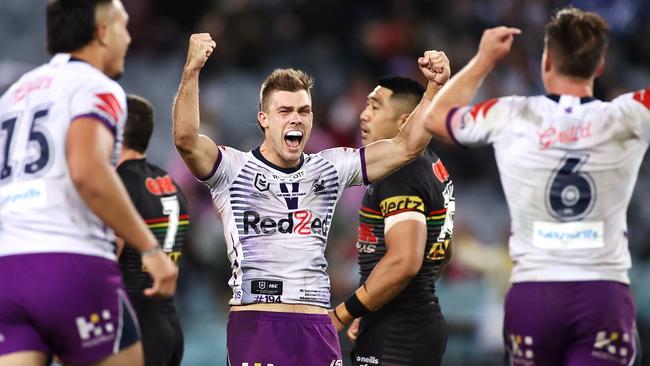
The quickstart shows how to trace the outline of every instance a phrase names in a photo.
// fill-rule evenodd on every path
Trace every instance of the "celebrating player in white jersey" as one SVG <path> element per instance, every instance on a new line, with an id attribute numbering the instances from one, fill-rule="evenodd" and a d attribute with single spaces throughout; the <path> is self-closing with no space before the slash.
<path id="1" fill-rule="evenodd" d="M 50 1 L 47 6 L 48 49 L 54 56 L 49 63 L 25 74 L 0 98 L 0 279 L 0 365 L 42 366 L 50 355 L 57 355 L 65 364 L 86 365 L 143 365 L 143 360 L 137 323 L 124 290 L 115 254 L 115 236 L 111 227 L 141 252 L 155 284 L 144 292 L 149 295 L 171 295 L 175 287 L 177 270 L 172 262 L 159 250 L 155 239 L 135 210 L 113 167 L 120 149 L 121 135 L 126 114 L 125 96 L 121 87 L 111 79 L 121 75 L 130 38 L 126 27 L 128 16 L 119 0 L 73 1 L 73 0 Z"/>
<path id="2" fill-rule="evenodd" d="M 302 153 L 311 131 L 313 115 L 310 91 L 313 81 L 305 72 L 292 69 L 275 70 L 261 86 L 258 122 L 264 133 L 264 142 L 251 152 L 242 152 L 228 147 L 218 146 L 206 136 L 199 134 L 198 76 L 200 71 L 216 45 L 208 33 L 191 35 L 187 60 L 173 110 L 175 144 L 190 171 L 210 188 L 215 207 L 224 224 L 229 256 L 233 269 L 230 284 L 233 289 L 227 335 L 229 361 L 231 365 L 341 365 L 341 353 L 336 331 L 326 311 L 330 304 L 329 287 L 324 251 L 335 205 L 346 187 L 375 181 L 417 157 L 426 146 L 431 136 L 424 128 L 423 109 L 449 76 L 449 63 L 443 52 L 429 51 L 417 61 L 430 82 L 428 91 L 397 138 L 382 140 L 361 149 L 337 148 L 310 155 Z"/>
<path id="3" fill-rule="evenodd" d="M 508 53 L 518 29 L 499 27 L 485 31 L 476 55 L 448 84 L 436 97 L 427 112 L 430 118 L 426 127 L 438 137 L 467 147 L 489 144 L 493 146 L 511 218 L 510 253 L 514 263 L 511 280 L 513 284 L 506 298 L 504 332 L 511 365 L 555 366 L 560 365 L 631 365 L 637 354 L 635 342 L 635 305 L 629 289 L 628 270 L 631 264 L 627 235 L 626 213 L 641 162 L 650 141 L 650 89 L 622 95 L 611 102 L 604 102 L 593 98 L 593 80 L 602 73 L 608 40 L 608 25 L 600 15 L 570 7 L 558 11 L 546 26 L 544 51 L 541 62 L 542 78 L 548 95 L 529 97 L 502 97 L 467 107 L 481 83 L 498 61 Z"/>

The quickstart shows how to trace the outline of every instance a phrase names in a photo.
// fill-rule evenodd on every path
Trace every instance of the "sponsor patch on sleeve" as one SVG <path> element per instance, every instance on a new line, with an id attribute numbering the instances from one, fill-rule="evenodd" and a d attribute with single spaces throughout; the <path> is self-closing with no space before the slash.
<path id="1" fill-rule="evenodd" d="M 380 206 L 381 211 L 383 216 L 385 217 L 408 211 L 415 211 L 419 212 L 424 213 L 424 204 L 421 198 L 417 196 L 394 196 L 388 198 L 381 201 Z"/>

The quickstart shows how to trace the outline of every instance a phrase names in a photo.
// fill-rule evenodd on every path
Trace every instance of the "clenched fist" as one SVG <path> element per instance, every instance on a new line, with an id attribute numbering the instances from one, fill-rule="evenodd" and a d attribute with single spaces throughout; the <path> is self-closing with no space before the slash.
<path id="1" fill-rule="evenodd" d="M 192 70 L 197 70 L 202 68 L 207 60 L 214 50 L 216 46 L 216 42 L 214 41 L 209 33 L 197 33 L 190 36 L 189 44 L 185 68 Z"/>
<path id="2" fill-rule="evenodd" d="M 515 35 L 522 34 L 520 29 L 501 26 L 485 30 L 481 39 L 477 55 L 487 62 L 488 64 L 493 65 L 508 54 L 511 48 Z"/>
<path id="3" fill-rule="evenodd" d="M 418 64 L 425 77 L 438 88 L 443 86 L 450 78 L 450 62 L 444 52 L 440 51 L 431 50 L 429 51 L 425 51 L 424 55 L 418 59 Z"/>

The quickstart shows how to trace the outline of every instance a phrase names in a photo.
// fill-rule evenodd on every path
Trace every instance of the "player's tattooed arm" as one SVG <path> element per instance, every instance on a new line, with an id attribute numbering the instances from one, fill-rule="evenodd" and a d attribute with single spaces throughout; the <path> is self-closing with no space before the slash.
<path id="1" fill-rule="evenodd" d="M 195 176 L 200 178 L 205 177 L 210 173 L 219 155 L 219 150 L 216 144 L 208 137 L 199 133 L 200 116 L 199 109 L 199 73 L 217 45 L 209 33 L 191 34 L 189 42 L 187 57 L 178 91 L 175 98 L 173 108 L 173 135 L 174 143 L 179 153 L 190 170 Z"/>

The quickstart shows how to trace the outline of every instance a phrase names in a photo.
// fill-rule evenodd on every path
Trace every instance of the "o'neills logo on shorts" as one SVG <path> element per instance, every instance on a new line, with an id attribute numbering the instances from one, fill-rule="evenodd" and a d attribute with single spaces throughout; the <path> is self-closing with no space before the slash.
<path id="1" fill-rule="evenodd" d="M 115 338 L 115 328 L 111 320 L 110 312 L 108 310 L 104 310 L 99 313 L 94 313 L 87 317 L 78 317 L 75 319 L 79 335 L 82 341 L 82 346 L 85 348 L 93 347 L 99 344 L 111 341 Z"/>

